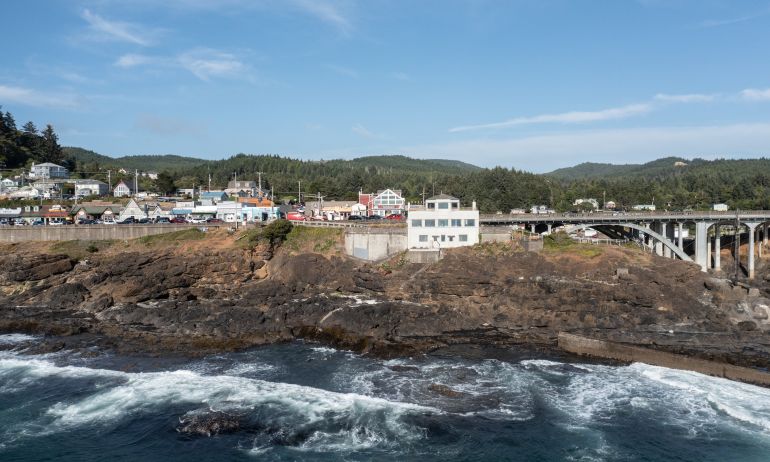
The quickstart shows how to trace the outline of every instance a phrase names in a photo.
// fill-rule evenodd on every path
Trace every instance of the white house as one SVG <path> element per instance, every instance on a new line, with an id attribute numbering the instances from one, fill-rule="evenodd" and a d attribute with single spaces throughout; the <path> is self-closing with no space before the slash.
<path id="1" fill-rule="evenodd" d="M 30 176 L 36 178 L 40 179 L 63 178 L 69 178 L 69 173 L 65 167 L 52 163 L 47 163 L 35 164 L 33 163 L 30 170 Z"/>
<path id="2" fill-rule="evenodd" d="M 85 179 L 81 180 L 75 180 L 75 195 L 81 197 L 93 195 L 102 196 L 109 194 L 109 186 L 105 183 L 101 181 L 92 179 Z"/>
<path id="3" fill-rule="evenodd" d="M 125 207 L 120 213 L 117 221 L 123 221 L 127 218 L 132 217 L 136 220 L 149 217 L 148 215 L 143 207 L 139 206 L 135 200 L 131 199 Z"/>
<path id="4" fill-rule="evenodd" d="M 472 208 L 461 208 L 459 199 L 443 194 L 429 198 L 423 207 L 410 205 L 408 212 L 408 249 L 441 249 L 473 245 L 479 243 L 479 212 L 476 208 L 474 203 Z"/>
<path id="5" fill-rule="evenodd" d="M 237 221 L 241 221 L 242 215 L 243 204 L 235 201 L 222 201 L 216 205 L 216 218 L 220 219 L 228 223 L 234 223 Z"/>
<path id="6" fill-rule="evenodd" d="M 727 204 L 721 203 L 717 203 L 719 204 L 713 204 L 713 210 L 716 211 L 727 211 L 729 210 L 729 206 Z"/>
<path id="7" fill-rule="evenodd" d="M 124 181 L 120 181 L 113 190 L 114 197 L 126 197 L 131 196 L 132 192 L 132 188 L 126 183 Z"/>
<path id="8" fill-rule="evenodd" d="M 640 204 L 638 205 L 634 205 L 631 210 L 638 211 L 655 211 L 657 207 L 653 204 Z"/>
<path id="9" fill-rule="evenodd" d="M 583 204 L 590 204 L 591 208 L 593 209 L 597 209 L 599 208 L 599 204 L 597 200 L 592 198 L 580 198 L 582 199 L 577 199 L 573 202 L 573 206 L 580 206 Z"/>
<path id="10" fill-rule="evenodd" d="M 12 199 L 36 199 L 40 197 L 42 193 L 40 190 L 31 186 L 26 186 L 13 191 L 7 196 Z"/>
<path id="11" fill-rule="evenodd" d="M 533 205 L 531 209 L 531 213 L 534 214 L 550 214 L 555 213 L 555 210 L 551 209 L 544 205 Z"/>
<path id="12" fill-rule="evenodd" d="M 9 192 L 13 191 L 17 189 L 18 185 L 15 181 L 10 178 L 6 178 L 1 180 L 0 181 L 0 192 Z"/>
<path id="13" fill-rule="evenodd" d="M 406 200 L 401 196 L 402 192 L 399 190 L 385 189 L 387 190 L 381 190 L 376 194 L 365 194 L 359 191 L 359 198 L 358 203 L 366 205 L 369 215 L 378 215 L 383 217 L 392 214 L 402 214 L 405 208 Z"/>

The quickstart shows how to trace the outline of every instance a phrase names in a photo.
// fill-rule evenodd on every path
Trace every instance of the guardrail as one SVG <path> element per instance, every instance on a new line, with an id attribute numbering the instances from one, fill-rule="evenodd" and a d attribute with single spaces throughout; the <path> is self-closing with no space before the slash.
<path id="1" fill-rule="evenodd" d="M 744 220 L 758 219 L 763 220 L 770 220 L 770 210 L 749 210 L 745 211 L 731 211 L 721 212 L 715 211 L 671 212 L 667 211 L 657 212 L 624 212 L 566 213 L 538 214 L 492 215 L 480 215 L 480 223 L 510 223 L 572 221 L 608 221 L 659 220 L 667 221 L 680 220 L 686 221 L 697 220 L 731 220 L 737 218 Z"/>

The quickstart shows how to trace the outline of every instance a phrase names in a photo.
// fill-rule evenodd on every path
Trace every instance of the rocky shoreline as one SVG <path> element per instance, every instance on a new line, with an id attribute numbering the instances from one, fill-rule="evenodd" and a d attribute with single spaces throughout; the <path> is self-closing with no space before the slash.
<path id="1" fill-rule="evenodd" d="M 452 251 L 441 261 L 428 265 L 409 264 L 402 258 L 376 265 L 347 258 L 334 246 L 319 253 L 308 247 L 243 246 L 237 236 L 216 232 L 202 240 L 153 246 L 136 242 L 115 243 L 92 252 L 74 251 L 68 247 L 42 249 L 35 243 L 6 245 L 0 255 L 0 331 L 48 334 L 36 351 L 103 346 L 122 352 L 193 355 L 232 350 L 297 339 L 309 339 L 360 352 L 388 357 L 413 355 L 460 345 L 499 347 L 524 346 L 545 351 L 558 351 L 558 335 L 567 333 L 752 368 L 770 368 L 770 298 L 766 287 L 735 283 L 701 273 L 696 265 L 648 255 L 630 248 L 577 248 L 529 254 L 502 243 Z"/>

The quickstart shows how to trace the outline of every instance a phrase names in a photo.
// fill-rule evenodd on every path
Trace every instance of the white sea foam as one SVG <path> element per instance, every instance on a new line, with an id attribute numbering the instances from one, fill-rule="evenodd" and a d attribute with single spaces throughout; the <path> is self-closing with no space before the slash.
<path id="1" fill-rule="evenodd" d="M 25 334 L 15 333 L 10 334 L 4 334 L 0 335 L 0 345 L 12 345 L 30 342 L 34 341 L 40 338 L 35 336 Z"/>

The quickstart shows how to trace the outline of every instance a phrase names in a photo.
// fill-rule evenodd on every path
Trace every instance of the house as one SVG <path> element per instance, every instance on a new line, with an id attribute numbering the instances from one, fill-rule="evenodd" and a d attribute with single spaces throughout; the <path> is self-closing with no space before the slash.
<path id="1" fill-rule="evenodd" d="M 516 215 L 525 214 L 527 213 L 526 209 L 520 208 L 514 208 L 516 209 L 511 209 L 510 212 L 511 215 Z"/>
<path id="2" fill-rule="evenodd" d="M 148 172 L 143 172 L 142 171 L 141 176 L 146 177 L 152 180 L 157 180 L 159 175 L 158 172 L 150 171 L 146 171 Z"/>
<path id="3" fill-rule="evenodd" d="M 132 195 L 133 189 L 125 182 L 121 180 L 116 186 L 113 190 L 114 197 L 128 197 Z"/>
<path id="4" fill-rule="evenodd" d="M 239 195 L 240 192 L 244 195 L 241 197 L 250 197 L 255 196 L 258 188 L 256 181 L 246 180 L 230 180 L 225 192 L 232 195 Z"/>
<path id="5" fill-rule="evenodd" d="M 117 204 L 100 201 L 91 201 L 89 202 L 84 202 L 73 207 L 70 213 L 78 220 L 87 219 L 101 219 L 105 221 L 114 221 L 114 217 L 118 216 L 124 207 L 120 204 Z"/>
<path id="6" fill-rule="evenodd" d="M 0 181 L 0 192 L 11 192 L 17 189 L 18 185 L 16 181 L 15 181 L 10 178 L 6 178 L 1 180 Z"/>
<path id="7" fill-rule="evenodd" d="M 69 173 L 66 168 L 56 164 L 50 163 L 33 164 L 33 163 L 30 170 L 30 176 L 38 179 L 69 178 Z"/>
<path id="8" fill-rule="evenodd" d="M 580 198 L 582 199 L 577 199 L 573 202 L 573 206 L 582 207 L 584 207 L 583 203 L 584 204 L 589 204 L 591 208 L 595 210 L 599 208 L 599 204 L 597 200 L 592 198 L 588 198 L 584 199 Z"/>
<path id="9" fill-rule="evenodd" d="M 325 219 L 330 221 L 337 220 L 345 220 L 352 214 L 353 208 L 357 203 L 354 201 L 324 201 L 321 210 L 315 209 L 313 211 L 313 216 L 321 216 Z"/>
<path id="10" fill-rule="evenodd" d="M 531 213 L 534 214 L 550 214 L 555 213 L 555 210 L 551 209 L 544 205 L 533 205 L 531 209 Z"/>
<path id="11" fill-rule="evenodd" d="M 408 224 L 408 249 L 441 249 L 473 245 L 479 243 L 479 213 L 474 202 L 472 208 L 461 208 L 459 199 L 445 194 L 441 194 L 427 199 L 423 207 L 410 205 Z"/>
<path id="12" fill-rule="evenodd" d="M 717 203 L 719 204 L 713 204 L 713 211 L 717 211 L 724 212 L 729 210 L 729 206 L 727 204 L 721 203 Z"/>
<path id="13" fill-rule="evenodd" d="M 123 221 L 130 217 L 134 218 L 136 220 L 148 218 L 148 211 L 146 206 L 144 207 L 140 206 L 134 199 L 130 199 L 129 201 L 120 213 L 118 217 L 118 221 Z"/>
<path id="14" fill-rule="evenodd" d="M 243 204 L 236 201 L 222 201 L 216 205 L 216 218 L 223 220 L 224 222 L 231 223 L 242 221 L 242 212 Z"/>
<path id="15" fill-rule="evenodd" d="M 393 214 L 402 214 L 405 209 L 405 200 L 402 196 L 402 190 L 385 189 L 377 192 L 377 194 L 365 194 L 359 191 L 359 198 L 358 203 L 365 205 L 367 208 L 367 215 L 374 215 L 385 216 Z"/>
<path id="16" fill-rule="evenodd" d="M 209 201 L 212 205 L 216 205 L 217 203 L 225 201 L 229 199 L 229 197 L 227 193 L 223 191 L 204 191 L 199 194 L 199 199 L 202 201 Z"/>
<path id="17" fill-rule="evenodd" d="M 92 179 L 74 180 L 75 191 L 75 195 L 79 197 L 92 196 L 90 195 L 101 196 L 106 196 L 109 192 L 109 186 L 105 183 L 101 181 Z"/>
<path id="18" fill-rule="evenodd" d="M 638 204 L 640 205 L 636 205 L 632 206 L 632 210 L 637 211 L 655 211 L 657 207 L 653 204 Z"/>
<path id="19" fill-rule="evenodd" d="M 604 208 L 607 210 L 612 210 L 616 209 L 617 206 L 615 202 L 613 201 L 607 201 L 605 204 Z"/>
<path id="20" fill-rule="evenodd" d="M 36 188 L 31 186 L 26 186 L 17 189 L 9 194 L 8 193 L 8 197 L 12 199 L 35 199 L 40 198 L 43 192 Z"/>

